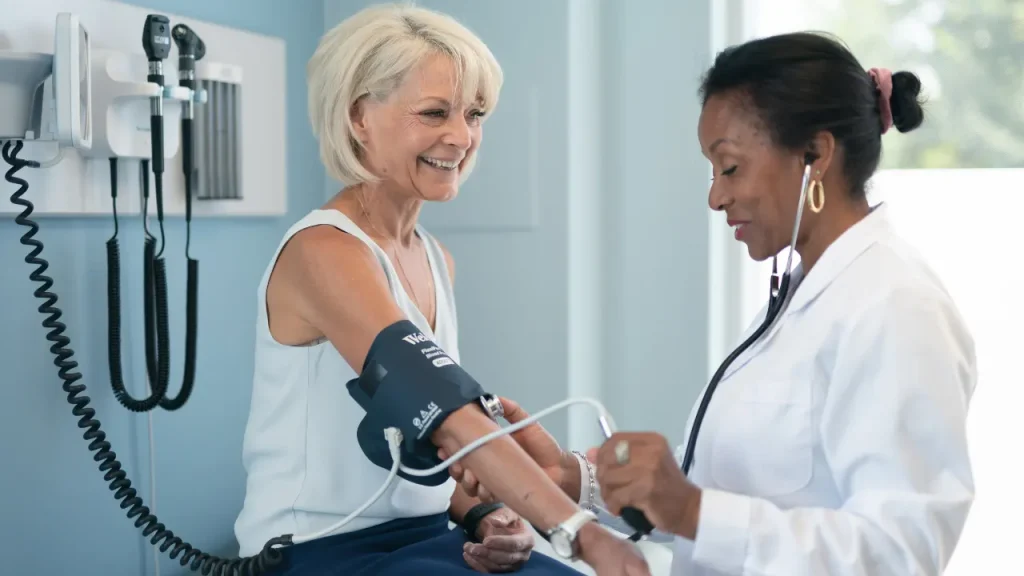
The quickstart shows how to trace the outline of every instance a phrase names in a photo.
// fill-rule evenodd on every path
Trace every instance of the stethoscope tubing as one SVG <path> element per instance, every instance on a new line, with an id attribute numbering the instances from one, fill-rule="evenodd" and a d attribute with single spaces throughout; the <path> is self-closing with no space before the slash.
<path id="1" fill-rule="evenodd" d="M 722 362 L 710 381 L 703 396 L 692 425 L 682 463 L 683 472 L 688 474 L 692 465 L 697 438 L 707 409 L 713 394 L 728 368 L 736 359 L 759 339 L 760 339 L 777 318 L 788 294 L 796 242 L 802 218 L 810 178 L 811 162 L 807 161 L 805 165 L 795 220 L 790 240 L 786 269 L 779 283 L 775 270 L 777 256 L 773 257 L 773 272 L 771 280 L 769 304 L 765 318 L 756 330 Z"/>
<path id="2" fill-rule="evenodd" d="M 813 156 L 809 154 L 805 158 L 805 164 L 796 216 L 791 237 L 786 268 L 780 282 L 776 273 L 777 255 L 773 259 L 773 272 L 770 285 L 769 302 L 765 318 L 755 331 L 727 356 L 716 371 L 706 388 L 694 418 L 681 466 L 684 474 L 689 474 L 693 461 L 697 438 L 708 407 L 715 391 L 729 366 L 744 352 L 762 337 L 776 320 L 789 293 L 793 258 L 807 193 Z M 630 515 L 623 514 L 624 518 L 636 531 L 628 540 L 637 541 L 644 535 L 653 531 L 653 526 L 641 511 L 629 508 Z"/>

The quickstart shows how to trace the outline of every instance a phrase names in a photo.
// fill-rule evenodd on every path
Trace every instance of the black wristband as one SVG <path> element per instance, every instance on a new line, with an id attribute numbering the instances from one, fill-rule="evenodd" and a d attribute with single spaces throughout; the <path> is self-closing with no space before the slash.
<path id="1" fill-rule="evenodd" d="M 479 542 L 476 532 L 481 521 L 488 515 L 496 510 L 504 507 L 504 504 L 497 502 L 492 503 L 480 503 L 472 507 L 465 515 L 460 525 L 466 533 L 468 539 L 474 542 Z"/>

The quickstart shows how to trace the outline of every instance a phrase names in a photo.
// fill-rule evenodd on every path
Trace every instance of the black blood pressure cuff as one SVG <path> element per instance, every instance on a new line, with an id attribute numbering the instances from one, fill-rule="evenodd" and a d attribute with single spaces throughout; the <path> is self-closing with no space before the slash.
<path id="1" fill-rule="evenodd" d="M 437 448 L 431 441 L 431 435 L 451 413 L 468 404 L 476 402 L 487 392 L 442 349 L 425 335 L 410 321 L 402 320 L 387 327 L 378 334 L 371 346 L 360 375 L 347 383 L 348 394 L 367 412 L 357 429 L 358 442 L 365 455 L 378 466 L 390 471 L 392 460 L 384 433 L 385 428 L 394 427 L 403 433 L 402 464 L 410 468 L 427 469 L 443 462 L 437 456 Z M 450 477 L 446 469 L 432 476 L 412 476 L 399 471 L 401 477 L 418 484 L 430 486 L 440 485 Z"/>

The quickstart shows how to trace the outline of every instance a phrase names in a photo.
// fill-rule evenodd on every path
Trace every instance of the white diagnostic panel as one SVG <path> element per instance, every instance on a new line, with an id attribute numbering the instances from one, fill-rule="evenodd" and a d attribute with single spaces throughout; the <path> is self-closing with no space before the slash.
<path id="1" fill-rule="evenodd" d="M 52 168 L 19 172 L 31 185 L 27 197 L 33 202 L 37 216 L 108 216 L 111 212 L 109 156 L 111 152 L 135 155 L 119 161 L 118 214 L 138 214 L 140 209 L 139 150 L 149 150 L 148 112 L 151 86 L 146 87 L 146 60 L 142 45 L 142 31 L 147 15 L 157 13 L 167 16 L 172 24 L 185 23 L 201 36 L 207 48 L 201 69 L 232 69 L 239 82 L 233 96 L 232 120 L 239 131 L 235 141 L 259 144 L 236 147 L 230 172 L 231 194 L 193 195 L 193 216 L 273 216 L 286 214 L 286 91 L 285 44 L 283 40 L 110 0 L 0 0 L 0 36 L 7 51 L 52 55 L 58 48 L 76 56 L 78 82 L 47 80 L 47 88 L 54 91 L 55 136 L 67 145 L 91 150 L 65 149 L 63 160 Z M 180 100 L 164 98 L 165 135 L 164 214 L 170 217 L 185 215 L 184 179 L 180 154 Z M 28 142 L 21 154 L 22 158 L 45 161 L 57 154 L 57 143 Z M 57 13 L 71 13 L 67 29 L 72 29 L 76 18 L 83 28 L 76 39 L 58 37 Z M 172 49 L 164 64 L 165 85 L 177 87 L 177 49 Z M 0 213 L 11 216 L 21 212 L 4 194 L 0 195 Z M 92 106 L 85 105 L 82 93 L 95 95 Z M 62 70 L 52 78 L 71 78 Z M 84 49 L 87 34 L 92 51 Z M 150 212 L 155 216 L 154 202 L 150 203 Z M 150 172 L 150 190 L 155 189 Z"/>

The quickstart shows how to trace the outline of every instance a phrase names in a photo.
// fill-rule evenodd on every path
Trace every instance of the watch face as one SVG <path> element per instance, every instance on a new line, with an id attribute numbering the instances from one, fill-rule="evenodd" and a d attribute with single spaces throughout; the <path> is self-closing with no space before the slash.
<path id="1" fill-rule="evenodd" d="M 564 531 L 560 530 L 551 535 L 550 542 L 554 551 L 560 556 L 564 558 L 571 558 L 573 555 L 572 545 L 567 535 Z"/>

